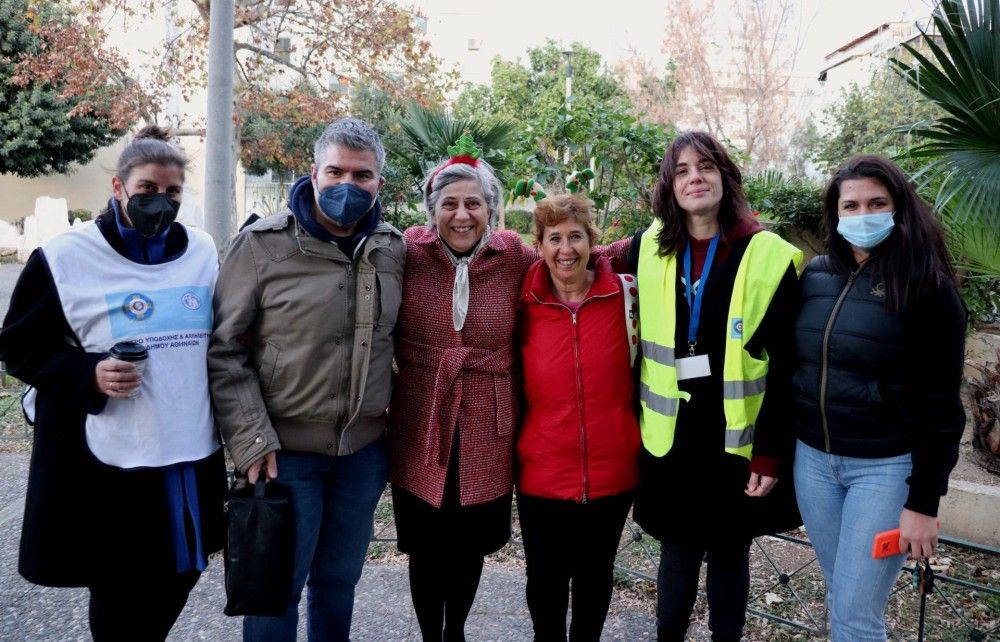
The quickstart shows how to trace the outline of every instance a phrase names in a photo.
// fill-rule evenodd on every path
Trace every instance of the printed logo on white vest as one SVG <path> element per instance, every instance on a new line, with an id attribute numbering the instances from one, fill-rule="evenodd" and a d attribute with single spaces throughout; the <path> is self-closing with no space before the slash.
<path id="1" fill-rule="evenodd" d="M 186 292 L 182 297 L 181 301 L 184 306 L 190 310 L 198 310 L 201 306 L 201 301 L 197 295 L 193 292 Z"/>
<path id="2" fill-rule="evenodd" d="M 140 293 L 130 293 L 126 297 L 122 307 L 124 313 L 130 319 L 140 321 L 145 320 L 152 316 L 154 307 L 151 299 Z"/>
<path id="3" fill-rule="evenodd" d="M 168 336 L 173 340 L 185 339 L 180 334 L 210 332 L 212 323 L 211 290 L 208 286 L 185 285 L 180 287 L 166 288 L 158 290 L 145 290 L 141 294 L 132 289 L 105 294 L 108 306 L 107 311 L 110 324 L 111 338 L 117 341 L 125 338 L 136 340 L 146 336 Z"/>

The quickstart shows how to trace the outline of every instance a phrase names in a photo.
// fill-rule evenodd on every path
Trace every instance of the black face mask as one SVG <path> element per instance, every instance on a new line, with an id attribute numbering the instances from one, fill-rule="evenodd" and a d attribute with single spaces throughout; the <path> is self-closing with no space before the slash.
<path id="1" fill-rule="evenodd" d="M 169 227 L 175 220 L 179 211 L 180 203 L 164 193 L 127 195 L 128 197 L 127 214 L 137 232 L 146 238 L 153 238 Z"/>

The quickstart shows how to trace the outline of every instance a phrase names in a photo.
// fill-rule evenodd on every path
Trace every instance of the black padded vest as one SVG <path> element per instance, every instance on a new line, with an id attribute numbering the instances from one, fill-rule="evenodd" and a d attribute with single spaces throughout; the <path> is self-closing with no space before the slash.
<path id="1" fill-rule="evenodd" d="M 798 438 L 812 447 L 838 455 L 869 458 L 901 455 L 911 450 L 903 387 L 905 361 L 902 346 L 902 324 L 900 315 L 885 310 L 885 284 L 874 282 L 869 270 L 864 268 L 853 274 L 835 273 L 825 255 L 812 260 L 802 275 L 802 307 L 796 323 L 795 336 L 798 366 L 793 379 L 794 423 Z"/>

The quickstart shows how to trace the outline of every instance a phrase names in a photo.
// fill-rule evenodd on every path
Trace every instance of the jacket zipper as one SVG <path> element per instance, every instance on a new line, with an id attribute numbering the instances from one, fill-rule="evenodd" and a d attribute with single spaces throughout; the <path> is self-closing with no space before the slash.
<path id="1" fill-rule="evenodd" d="M 583 395 L 582 371 L 580 362 L 579 341 L 577 315 L 584 304 L 593 299 L 612 297 L 615 293 L 611 293 L 585 298 L 575 313 L 563 303 L 542 302 L 534 292 L 531 292 L 533 297 L 537 303 L 544 305 L 555 305 L 563 308 L 570 312 L 572 321 L 573 331 L 574 361 L 578 402 L 580 443 L 582 482 L 582 493 L 581 504 L 587 504 L 589 500 L 589 494 L 588 455 L 585 414 Z"/>
<path id="2" fill-rule="evenodd" d="M 583 386 L 580 359 L 579 340 L 577 317 L 577 312 L 571 311 L 573 330 L 573 339 L 578 405 L 582 480 L 582 503 L 587 505 L 589 486 L 587 456 L 587 441 L 585 413 L 583 399 Z"/>
<path id="3" fill-rule="evenodd" d="M 860 266 L 857 270 L 852 271 L 847 282 L 838 297 L 832 310 L 824 332 L 822 346 L 820 392 L 819 402 L 821 417 L 821 423 L 824 436 L 825 449 L 827 453 L 832 453 L 831 441 L 829 431 L 828 421 L 826 413 L 826 400 L 828 376 L 828 359 L 829 341 L 835 321 L 845 298 L 862 268 Z"/>

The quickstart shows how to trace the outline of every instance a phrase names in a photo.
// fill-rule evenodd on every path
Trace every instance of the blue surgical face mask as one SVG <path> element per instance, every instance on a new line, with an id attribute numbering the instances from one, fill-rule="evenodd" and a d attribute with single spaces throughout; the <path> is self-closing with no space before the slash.
<path id="1" fill-rule="evenodd" d="M 840 217 L 837 229 L 841 236 L 852 245 L 863 250 L 869 250 L 877 246 L 885 240 L 890 234 L 894 225 L 893 217 L 895 212 L 879 212 Z"/>
<path id="2" fill-rule="evenodd" d="M 371 193 L 351 183 L 342 183 L 325 188 L 319 195 L 318 204 L 323 213 L 336 224 L 341 227 L 348 227 L 356 223 L 373 207 L 375 200 Z"/>

